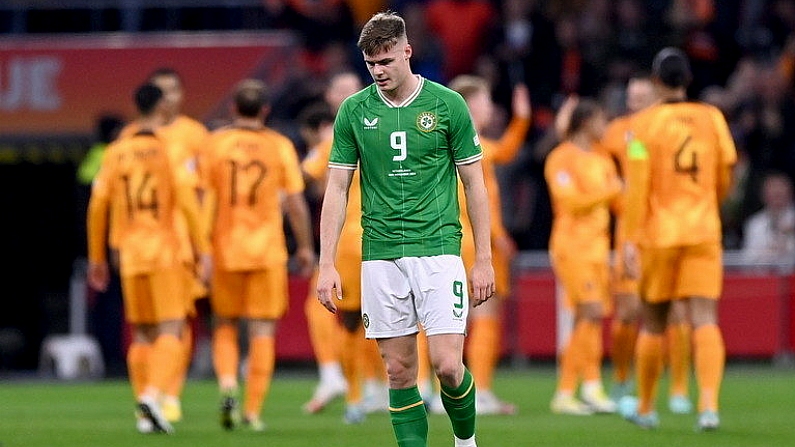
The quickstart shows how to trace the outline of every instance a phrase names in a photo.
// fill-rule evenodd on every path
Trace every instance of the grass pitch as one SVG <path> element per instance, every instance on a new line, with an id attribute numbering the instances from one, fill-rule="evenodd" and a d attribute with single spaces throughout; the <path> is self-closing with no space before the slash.
<path id="1" fill-rule="evenodd" d="M 87 447 L 166 446 L 173 447 L 222 446 L 335 447 L 389 447 L 395 445 L 388 414 L 372 414 L 362 425 L 350 426 L 342 423 L 343 402 L 336 401 L 320 415 L 303 415 L 300 406 L 311 395 L 315 379 L 304 374 L 278 370 L 262 417 L 269 427 L 263 434 L 244 431 L 224 432 L 218 422 L 218 395 L 213 381 L 189 381 L 183 399 L 184 420 L 176 424 L 175 435 L 141 435 L 135 432 L 131 392 L 126 382 L 109 380 L 95 383 L 67 383 L 24 381 L 6 381 L 0 384 L 0 447 Z M 795 445 L 795 430 L 792 417 L 795 400 L 795 370 L 762 366 L 734 365 L 728 368 L 723 387 L 720 431 L 708 433 L 695 433 L 695 415 L 672 415 L 665 409 L 665 398 L 658 407 L 662 426 L 656 431 L 643 431 L 614 415 L 581 417 L 552 415 L 547 408 L 556 383 L 552 367 L 500 371 L 495 385 L 496 393 L 520 406 L 517 416 L 483 416 L 478 419 L 478 446 L 521 446 L 700 447 L 715 446 L 770 447 Z M 431 415 L 429 446 L 452 446 L 450 426 L 445 416 Z"/>

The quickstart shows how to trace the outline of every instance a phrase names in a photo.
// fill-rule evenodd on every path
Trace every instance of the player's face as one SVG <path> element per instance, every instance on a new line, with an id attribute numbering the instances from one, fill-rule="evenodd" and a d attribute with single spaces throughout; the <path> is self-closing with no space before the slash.
<path id="1" fill-rule="evenodd" d="M 331 82 L 325 96 L 326 101 L 333 109 L 336 113 L 344 99 L 362 89 L 360 78 L 356 75 L 351 73 L 346 73 L 334 77 Z"/>
<path id="2" fill-rule="evenodd" d="M 490 124 L 493 114 L 493 104 L 489 92 L 484 90 L 480 90 L 468 97 L 467 102 L 471 115 L 476 128 L 481 131 Z"/>
<path id="3" fill-rule="evenodd" d="M 171 115 L 179 113 L 183 98 L 183 92 L 180 80 L 176 76 L 166 75 L 164 76 L 159 76 L 153 79 L 151 82 L 162 90 L 164 95 L 163 98 L 165 103 L 165 107 Z"/>
<path id="4" fill-rule="evenodd" d="M 374 55 L 364 55 L 364 59 L 368 69 L 373 79 L 380 90 L 386 93 L 395 92 L 400 88 L 406 79 L 411 73 L 409 63 L 409 59 L 411 55 L 411 47 L 403 38 L 392 48 Z"/>

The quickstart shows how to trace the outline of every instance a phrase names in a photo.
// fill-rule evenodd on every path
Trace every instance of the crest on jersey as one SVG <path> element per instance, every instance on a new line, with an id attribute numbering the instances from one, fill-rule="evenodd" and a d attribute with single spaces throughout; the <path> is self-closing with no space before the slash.
<path id="1" fill-rule="evenodd" d="M 432 112 L 421 112 L 417 117 L 416 123 L 419 130 L 423 132 L 430 132 L 436 128 L 438 120 L 436 114 Z"/>

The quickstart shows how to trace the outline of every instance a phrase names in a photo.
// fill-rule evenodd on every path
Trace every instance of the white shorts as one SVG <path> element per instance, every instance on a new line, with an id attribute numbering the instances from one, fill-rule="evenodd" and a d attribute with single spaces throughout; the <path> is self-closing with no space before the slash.
<path id="1" fill-rule="evenodd" d="M 406 257 L 393 260 L 375 260 L 362 262 L 362 315 L 366 339 L 390 338 L 418 333 L 418 323 L 421 323 L 427 335 L 450 334 L 465 334 L 469 305 L 468 287 L 463 262 L 458 255 L 440 255 L 427 257 Z"/>

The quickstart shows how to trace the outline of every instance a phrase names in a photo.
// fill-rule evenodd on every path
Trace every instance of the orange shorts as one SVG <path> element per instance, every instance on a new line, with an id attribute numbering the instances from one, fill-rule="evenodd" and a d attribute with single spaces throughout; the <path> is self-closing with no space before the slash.
<path id="1" fill-rule="evenodd" d="M 186 316 L 186 300 L 187 294 L 184 270 L 180 267 L 158 271 L 146 274 L 127 276 L 121 278 L 126 320 L 133 324 L 154 324 L 172 320 L 183 320 Z"/>
<path id="2" fill-rule="evenodd" d="M 698 245 L 664 248 L 643 248 L 641 252 L 642 278 L 640 285 L 640 292 L 643 299 L 649 302 L 654 303 L 690 297 L 697 297 L 718 299 L 721 293 L 723 276 L 722 259 L 722 249 L 719 243 L 706 243 Z"/>
<path id="3" fill-rule="evenodd" d="M 609 290 L 609 266 L 607 260 L 600 262 L 586 261 L 567 255 L 551 255 L 551 261 L 553 270 L 565 293 L 566 303 L 569 307 L 575 307 L 579 304 L 592 303 L 601 303 L 605 313 L 610 313 L 612 306 Z"/>
<path id="4" fill-rule="evenodd" d="M 497 296 L 504 298 L 509 296 L 511 292 L 511 263 L 507 256 L 492 245 L 493 251 L 492 265 L 495 273 L 495 284 Z M 474 242 L 471 237 L 465 237 L 462 239 L 461 250 L 461 256 L 468 274 L 475 260 L 475 251 Z"/>
<path id="5" fill-rule="evenodd" d="M 220 317 L 231 318 L 264 319 L 279 319 L 286 313 L 289 303 L 287 265 L 279 265 L 260 270 L 242 271 L 227 271 L 216 268 L 213 275 L 212 290 L 210 301 L 213 312 Z"/>

